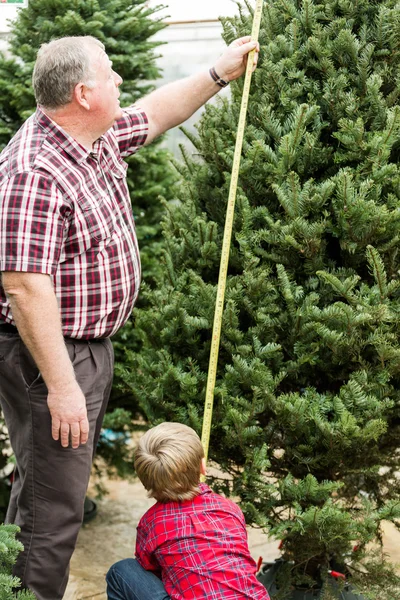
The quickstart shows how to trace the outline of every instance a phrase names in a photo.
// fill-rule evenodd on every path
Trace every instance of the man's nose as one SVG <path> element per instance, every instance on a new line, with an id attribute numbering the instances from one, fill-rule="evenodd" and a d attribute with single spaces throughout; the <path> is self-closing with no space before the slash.
<path id="1" fill-rule="evenodd" d="M 119 74 L 114 71 L 114 79 L 116 87 L 118 87 L 123 83 L 123 79 L 122 78 Z"/>

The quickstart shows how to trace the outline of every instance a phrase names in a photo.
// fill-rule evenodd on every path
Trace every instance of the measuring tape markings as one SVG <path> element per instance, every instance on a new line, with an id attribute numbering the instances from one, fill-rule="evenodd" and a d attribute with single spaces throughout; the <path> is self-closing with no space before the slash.
<path id="1" fill-rule="evenodd" d="M 221 257 L 216 300 L 211 346 L 204 412 L 202 435 L 201 439 L 205 454 L 205 458 L 207 462 L 211 430 L 213 406 L 218 360 L 224 303 L 232 233 L 241 157 L 246 121 L 255 50 L 248 54 L 248 57 L 237 134 L 231 177 Z M 258 41 L 262 14 L 263 0 L 257 0 L 255 11 L 251 36 L 252 41 Z"/>

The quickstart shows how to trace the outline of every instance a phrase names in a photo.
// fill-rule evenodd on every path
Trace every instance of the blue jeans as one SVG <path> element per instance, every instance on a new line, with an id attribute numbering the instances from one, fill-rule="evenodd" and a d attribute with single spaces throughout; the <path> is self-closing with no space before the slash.
<path id="1" fill-rule="evenodd" d="M 118 562 L 113 565 L 108 572 L 106 577 L 107 585 L 107 592 L 108 600 L 170 600 L 169 596 L 166 592 L 162 581 L 153 573 L 142 568 L 140 564 L 135 559 L 129 558 Z"/>

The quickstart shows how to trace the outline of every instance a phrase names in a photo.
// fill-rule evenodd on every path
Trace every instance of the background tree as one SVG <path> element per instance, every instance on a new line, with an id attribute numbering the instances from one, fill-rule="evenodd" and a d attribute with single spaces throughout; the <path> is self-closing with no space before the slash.
<path id="1" fill-rule="evenodd" d="M 68 3 L 61 0 L 30 0 L 28 8 L 20 10 L 11 30 L 7 55 L 0 56 L 0 149 L 5 146 L 36 106 L 31 81 L 33 68 L 39 46 L 53 39 L 68 35 L 91 35 L 103 42 L 116 70 L 124 80 L 121 90 L 121 105 L 126 106 L 136 101 L 153 89 L 152 83 L 160 74 L 155 62 L 155 49 L 161 44 L 151 39 L 154 34 L 165 26 L 156 14 L 163 6 L 148 8 L 146 0 L 74 0 Z M 145 285 L 153 285 L 155 273 L 160 265 L 161 218 L 162 212 L 161 197 L 170 200 L 177 172 L 170 167 L 170 153 L 153 144 L 128 160 L 128 182 L 141 252 L 143 279 Z M 130 393 L 124 386 L 117 369 L 108 414 L 104 425 L 122 431 L 132 426 L 132 418 L 139 409 Z M 115 435 L 107 438 L 103 437 L 100 444 L 100 453 L 122 472 L 130 469 L 130 454 L 123 435 Z M 138 343 L 131 322 L 125 328 L 113 339 L 117 363 L 124 360 L 125 348 L 138 349 Z"/>
<path id="2" fill-rule="evenodd" d="M 382 519 L 400 523 L 400 490 L 398 476 L 400 433 L 400 284 L 399 280 L 400 184 L 399 158 L 400 146 L 400 8 L 397 0 L 269 0 L 264 4 L 260 62 L 253 81 L 241 170 L 228 277 L 210 451 L 211 457 L 230 477 L 214 478 L 214 487 L 240 498 L 248 522 L 258 525 L 282 540 L 283 561 L 276 598 L 285 596 L 291 585 L 316 586 L 330 579 L 328 572 L 332 565 L 353 578 L 368 599 L 399 599 L 400 582 L 380 558 L 374 562 L 368 544 L 381 538 Z M 165 268 L 157 287 L 147 291 L 148 308 L 137 312 L 137 328 L 144 344 L 140 354 L 130 353 L 125 379 L 152 424 L 166 419 L 184 422 L 201 431 L 203 409 L 223 228 L 243 81 L 232 84 L 232 98 L 207 109 L 192 140 L 198 152 L 192 158 L 183 153 L 180 205 L 170 205 L 164 222 Z M 251 31 L 251 18 L 244 8 L 236 18 L 223 21 L 226 42 Z M 339 597 L 338 592 L 325 587 L 324 596 Z"/>

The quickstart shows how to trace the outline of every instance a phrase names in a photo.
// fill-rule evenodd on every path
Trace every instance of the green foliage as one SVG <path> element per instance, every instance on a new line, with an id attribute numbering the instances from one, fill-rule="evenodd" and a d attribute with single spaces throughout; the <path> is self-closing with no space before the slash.
<path id="1" fill-rule="evenodd" d="M 19 554 L 23 549 L 22 545 L 15 537 L 19 530 L 18 526 L 12 525 L 0 525 L 0 600 L 35 600 L 36 596 L 30 591 L 16 591 L 22 585 L 18 578 L 11 575 L 13 565 L 14 565 Z"/>
<path id="2" fill-rule="evenodd" d="M 387 597 L 391 600 L 400 600 L 400 590 L 398 577 L 393 571 L 392 567 L 387 562 L 382 552 L 374 551 L 370 551 L 367 559 L 363 564 L 365 571 L 364 573 L 353 572 L 353 580 L 366 600 L 373 600 L 376 598 L 383 598 Z M 382 582 L 384 582 L 385 590 L 382 592 Z"/>
<path id="3" fill-rule="evenodd" d="M 2 415 L 0 415 L 0 472 L 2 475 L 0 478 L 0 523 L 5 520 L 10 493 L 10 482 L 3 476 L 7 470 L 7 466 L 11 459 L 7 450 L 9 449 L 9 442 L 7 429 Z"/>
<path id="4" fill-rule="evenodd" d="M 381 520 L 399 523 L 400 489 L 397 475 L 400 443 L 400 305 L 399 282 L 400 173 L 399 168 L 400 134 L 399 88 L 400 70 L 400 5 L 394 0 L 378 2 L 371 0 L 270 0 L 264 3 L 259 67 L 253 79 L 244 144 L 226 292 L 210 449 L 211 457 L 229 475 L 213 486 L 240 498 L 248 520 L 283 539 L 282 555 L 294 563 L 286 582 L 309 583 L 326 574 L 332 561 L 350 571 L 369 557 L 369 542 L 381 539 Z M 164 221 L 164 271 L 156 288 L 146 290 L 149 306 L 137 313 L 137 328 L 143 344 L 141 353 L 130 353 L 123 376 L 150 421 L 180 420 L 201 431 L 221 245 L 243 81 L 232 84 L 232 98 L 207 107 L 195 137 L 196 156 L 183 155 L 179 204 L 169 206 Z M 223 20 L 226 42 L 251 31 L 251 16 L 243 7 L 236 18 Z M 400 587 L 400 580 L 383 567 L 380 588 L 371 585 L 370 598 L 392 600 L 393 581 Z M 357 578 L 363 591 L 377 569 Z M 360 550 L 351 553 L 356 541 Z"/>
<path id="5" fill-rule="evenodd" d="M 0 148 L 4 147 L 26 119 L 36 108 L 31 82 L 32 73 L 37 51 L 42 43 L 67 35 L 92 35 L 103 42 L 115 69 L 124 80 L 121 90 L 121 105 L 126 106 L 140 99 L 153 89 L 149 82 L 159 77 L 155 51 L 160 44 L 150 38 L 165 26 L 157 16 L 161 6 L 150 8 L 145 0 L 74 0 L 70 3 L 59 0 L 30 0 L 28 8 L 20 10 L 11 30 L 7 55 L 0 55 Z M 128 183 L 141 253 L 143 281 L 148 285 L 154 285 L 155 275 L 160 266 L 162 199 L 171 200 L 177 176 L 171 166 L 169 152 L 159 148 L 158 144 L 153 144 L 128 159 Z M 119 376 L 117 369 L 109 410 L 122 408 L 135 415 L 140 410 L 134 398 Z M 125 348 L 140 349 L 140 341 L 135 334 L 131 322 L 125 328 L 114 339 L 116 361 L 123 367 L 125 356 Z M 130 452 L 120 444 L 114 454 L 107 452 L 107 457 L 122 473 L 127 466 L 123 456 L 130 464 Z M 131 427 L 131 416 L 126 422 L 126 426 Z"/>

